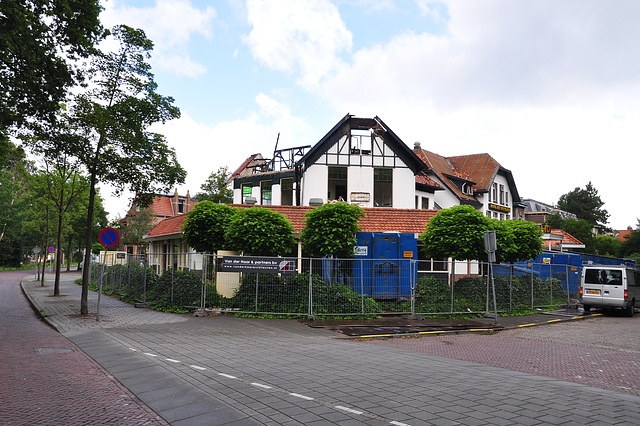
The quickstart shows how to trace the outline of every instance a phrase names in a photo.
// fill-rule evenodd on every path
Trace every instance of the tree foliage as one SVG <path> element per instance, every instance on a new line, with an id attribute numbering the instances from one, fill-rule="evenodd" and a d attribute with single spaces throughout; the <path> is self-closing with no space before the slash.
<path id="1" fill-rule="evenodd" d="M 134 246 L 140 248 L 144 247 L 147 244 L 143 238 L 152 229 L 154 225 L 153 221 L 155 214 L 151 207 L 145 207 L 139 209 L 135 214 L 123 221 L 118 220 L 114 227 L 119 230 L 121 245 Z"/>
<path id="2" fill-rule="evenodd" d="M 0 66 L 0 135 L 5 134 L 10 126 L 20 126 L 30 119 L 50 119 L 66 95 L 66 90 L 78 81 L 78 75 L 72 65 L 74 59 L 85 57 L 93 52 L 93 48 L 104 32 L 99 21 L 99 14 L 102 9 L 98 0 L 3 0 L 0 4 L 0 50 L 2 57 Z"/>
<path id="3" fill-rule="evenodd" d="M 498 262 L 508 262 L 510 263 L 534 259 L 542 253 L 542 232 L 538 225 L 532 222 L 517 220 L 505 220 L 503 221 L 492 219 L 490 225 L 493 230 L 496 230 L 496 239 L 497 245 L 496 256 Z"/>
<path id="4" fill-rule="evenodd" d="M 636 229 L 631 231 L 629 235 L 624 238 L 626 239 L 622 242 L 620 250 L 620 257 L 635 257 L 640 258 L 640 218 L 639 220 Z"/>
<path id="5" fill-rule="evenodd" d="M 204 183 L 200 188 L 202 192 L 196 194 L 195 198 L 201 201 L 207 200 L 216 203 L 233 203 L 233 191 L 225 183 L 229 175 L 228 168 L 225 166 L 221 166 L 216 172 L 212 172 Z"/>
<path id="6" fill-rule="evenodd" d="M 70 133 L 61 144 L 59 137 L 49 140 L 42 138 L 32 142 L 39 150 L 53 155 L 56 151 L 73 155 L 88 172 L 90 183 L 89 201 L 87 209 L 87 224 L 86 247 L 92 247 L 92 228 L 97 182 L 111 184 L 117 196 L 126 188 L 137 194 L 137 199 L 143 206 L 151 201 L 156 193 L 167 191 L 177 183 L 183 183 L 186 173 L 178 163 L 174 149 L 169 147 L 163 135 L 149 131 L 151 124 L 162 123 L 180 116 L 179 109 L 173 105 L 173 99 L 156 93 L 157 87 L 148 61 L 153 45 L 143 31 L 124 26 L 117 26 L 111 33 L 118 46 L 115 51 L 99 52 L 93 55 L 89 70 L 90 82 L 85 91 L 78 94 L 68 106 L 68 111 L 60 115 L 60 121 Z M 88 268 L 84 268 L 81 302 L 81 314 L 88 314 Z M 86 251 L 85 263 L 90 263 L 90 252 Z M 53 129 L 58 123 L 50 123 Z"/>
<path id="7" fill-rule="evenodd" d="M 293 226 L 283 214 L 263 207 L 241 208 L 233 217 L 225 234 L 230 249 L 241 252 L 245 255 L 268 256 L 283 256 L 289 254 L 295 246 L 295 240 L 293 236 L 294 230 Z"/>
<path id="8" fill-rule="evenodd" d="M 610 215 L 604 207 L 604 203 L 600 198 L 597 191 L 589 181 L 584 189 L 576 188 L 568 193 L 561 196 L 558 202 L 558 207 L 568 212 L 575 214 L 579 220 L 581 219 L 586 221 L 592 225 L 599 225 L 603 226 L 607 224 Z"/>
<path id="9" fill-rule="evenodd" d="M 615 257 L 620 254 L 622 244 L 617 238 L 610 235 L 598 235 L 594 240 L 593 246 L 594 248 L 594 254 L 602 256 Z"/>
<path id="10" fill-rule="evenodd" d="M 356 242 L 356 233 L 359 229 L 359 219 L 364 217 L 364 211 L 358 206 L 343 202 L 337 203 L 328 203 L 313 209 L 305 214 L 305 226 L 301 233 L 300 238 L 303 250 L 311 256 L 318 257 L 331 257 L 346 258 L 353 257 L 353 249 Z"/>
<path id="11" fill-rule="evenodd" d="M 541 231 L 537 225 L 531 222 L 516 220 L 510 220 L 502 221 L 488 218 L 471 206 L 455 206 L 448 209 L 444 209 L 430 220 L 421 238 L 426 256 L 437 259 L 450 258 L 461 260 L 487 260 L 487 254 L 484 244 L 484 231 L 495 230 L 497 246 L 496 257 L 498 262 L 515 262 L 533 259 L 542 253 Z"/>
<path id="12" fill-rule="evenodd" d="M 478 260 L 486 258 L 486 252 L 484 248 L 484 231 L 490 230 L 490 219 L 471 206 L 461 205 L 442 210 L 429 221 L 426 228 L 421 237 L 425 254 L 428 258 L 441 259 L 450 257 L 459 260 Z"/>
<path id="13" fill-rule="evenodd" d="M 182 228 L 183 235 L 188 245 L 197 251 L 202 252 L 212 252 L 227 248 L 228 244 L 225 235 L 226 230 L 229 226 L 233 217 L 237 212 L 237 208 L 222 204 L 217 204 L 211 201 L 201 201 L 189 212 Z"/>

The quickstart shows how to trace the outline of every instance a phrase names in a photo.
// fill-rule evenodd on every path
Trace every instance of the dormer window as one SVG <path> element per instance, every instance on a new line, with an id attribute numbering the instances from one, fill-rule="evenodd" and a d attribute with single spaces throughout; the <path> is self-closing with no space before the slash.
<path id="1" fill-rule="evenodd" d="M 186 209 L 184 208 L 186 207 L 185 200 L 183 199 L 179 199 L 178 202 L 178 213 L 180 214 L 184 214 Z"/>
<path id="2" fill-rule="evenodd" d="M 350 151 L 352 155 L 371 155 L 373 134 L 370 128 L 366 131 L 356 129 L 352 129 L 350 137 Z"/>
<path id="3" fill-rule="evenodd" d="M 463 182 L 461 186 L 461 190 L 464 194 L 469 195 L 473 195 L 473 185 L 469 184 L 471 183 Z"/>

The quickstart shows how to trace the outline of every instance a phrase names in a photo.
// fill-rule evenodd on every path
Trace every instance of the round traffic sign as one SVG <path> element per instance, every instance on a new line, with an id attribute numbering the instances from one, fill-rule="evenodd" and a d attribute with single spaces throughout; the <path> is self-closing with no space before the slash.
<path id="1" fill-rule="evenodd" d="M 50 246 L 48 249 L 49 252 L 52 253 L 56 250 L 55 249 L 53 246 Z"/>
<path id="2" fill-rule="evenodd" d="M 118 244 L 120 236 L 117 230 L 113 228 L 106 228 L 100 231 L 99 238 L 100 244 L 106 248 L 110 248 L 114 247 Z"/>

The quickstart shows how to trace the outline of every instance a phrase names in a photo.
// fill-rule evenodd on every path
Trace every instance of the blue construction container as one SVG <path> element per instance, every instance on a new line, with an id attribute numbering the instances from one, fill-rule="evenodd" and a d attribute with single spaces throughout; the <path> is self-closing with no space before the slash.
<path id="1" fill-rule="evenodd" d="M 417 269 L 415 260 L 417 260 L 417 237 L 413 234 L 390 232 L 383 233 L 356 233 L 357 242 L 354 253 L 356 261 L 353 265 L 353 290 L 377 299 L 394 298 L 392 299 L 409 298 L 417 277 Z"/>

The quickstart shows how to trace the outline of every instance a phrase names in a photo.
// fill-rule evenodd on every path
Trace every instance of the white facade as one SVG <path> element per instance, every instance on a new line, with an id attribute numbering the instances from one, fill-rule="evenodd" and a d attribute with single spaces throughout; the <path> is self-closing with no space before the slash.
<path id="1" fill-rule="evenodd" d="M 489 186 L 489 190 L 482 198 L 483 206 L 482 208 L 486 216 L 494 219 L 505 220 L 509 220 L 513 218 L 513 200 L 509 188 L 509 184 L 505 176 L 498 174 L 494 177 L 492 184 Z"/>

